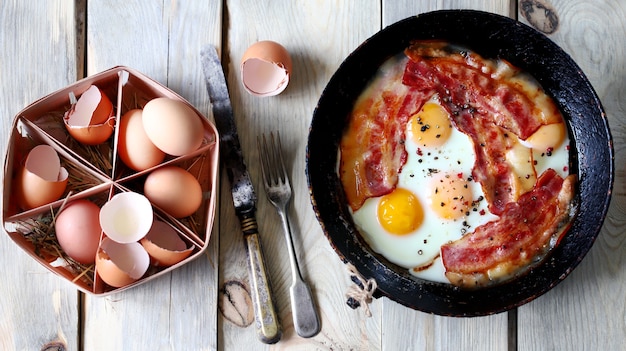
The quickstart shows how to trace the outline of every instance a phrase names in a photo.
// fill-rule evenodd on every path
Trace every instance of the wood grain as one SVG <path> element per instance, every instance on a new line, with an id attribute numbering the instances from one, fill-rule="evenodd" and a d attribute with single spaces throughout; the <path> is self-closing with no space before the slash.
<path id="1" fill-rule="evenodd" d="M 229 86 L 239 135 L 253 183 L 257 186 L 259 230 L 272 283 L 276 304 L 283 328 L 283 339 L 272 348 L 296 350 L 327 349 L 351 349 L 358 345 L 368 348 L 372 345 L 380 345 L 380 319 L 367 319 L 358 311 L 351 310 L 345 303 L 344 292 L 349 283 L 347 272 L 325 238 L 311 208 L 304 171 L 304 159 L 309 123 L 317 100 L 329 78 L 345 57 L 364 40 L 380 29 L 379 1 L 314 1 L 285 2 L 244 0 L 228 2 L 228 37 L 226 57 Z M 266 199 L 261 184 L 256 140 L 257 134 L 280 129 L 286 161 L 289 165 L 294 195 L 290 211 L 295 247 L 303 275 L 310 285 L 321 312 L 322 332 L 312 339 L 301 339 L 294 333 L 288 290 L 291 279 L 286 246 L 276 212 Z M 241 87 L 239 62 L 248 46 L 259 40 L 272 40 L 284 45 L 291 54 L 294 69 L 287 89 L 278 96 L 262 99 L 247 94 Z M 222 224 L 220 274 L 220 286 L 231 280 L 247 283 L 244 250 L 237 220 L 233 212 L 228 189 L 224 189 L 221 213 Z M 244 329 L 223 320 L 219 328 L 225 338 L 220 340 L 221 348 L 229 350 L 266 348 L 256 339 L 252 326 Z"/>
<path id="2" fill-rule="evenodd" d="M 549 2 L 558 20 L 558 27 L 549 37 L 569 53 L 589 79 L 604 106 L 614 139 L 616 175 L 610 208 L 602 230 L 593 247 L 577 269 L 561 284 L 534 302 L 519 308 L 518 349 L 583 350 L 623 350 L 626 325 L 626 269 L 626 237 L 624 233 L 626 226 L 626 192 L 624 187 L 626 156 L 624 148 L 624 118 L 626 110 L 626 82 L 626 49 L 623 44 L 626 33 L 626 0 L 590 2 L 579 0 L 554 0 Z M 524 23 L 530 24 L 525 18 Z"/>
<path id="3" fill-rule="evenodd" d="M 0 44 L 4 52 L 0 57 L 0 106 L 2 145 L 2 155 L 7 151 L 6 142 L 11 131 L 13 117 L 26 106 L 37 99 L 67 85 L 76 79 L 76 40 L 74 22 L 74 2 L 61 1 L 0 1 Z M 57 345 L 70 349 L 76 349 L 79 341 L 79 295 L 75 287 L 51 273 L 26 254 L 3 233 L 0 239 L 0 258 L 3 266 L 0 272 L 0 349 L 13 350 L 42 349 L 48 345 Z"/>

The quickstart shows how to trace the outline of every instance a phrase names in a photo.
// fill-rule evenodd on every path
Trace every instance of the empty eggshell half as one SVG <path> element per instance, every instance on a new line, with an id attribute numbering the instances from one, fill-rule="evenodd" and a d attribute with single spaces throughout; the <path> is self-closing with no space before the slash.
<path id="1" fill-rule="evenodd" d="M 76 103 L 72 105 L 71 109 L 65 113 L 64 120 L 65 125 L 70 135 L 79 142 L 89 145 L 95 145 L 103 143 L 112 135 L 114 126 L 114 114 L 113 105 L 109 98 L 96 86 L 91 85 L 80 97 Z"/>
<path id="2" fill-rule="evenodd" d="M 174 228 L 162 221 L 155 220 L 149 232 L 140 242 L 151 257 L 155 266 L 170 266 L 182 261 L 190 255 L 194 247 L 187 248 L 187 244 L 182 240 Z"/>
<path id="3" fill-rule="evenodd" d="M 124 192 L 115 195 L 101 207 L 99 216 L 101 228 L 110 239 L 119 243 L 126 243 L 137 242 L 147 234 L 152 225 L 154 216 L 152 206 L 149 200 L 144 196 L 140 194 L 132 192 Z"/>
<path id="4" fill-rule="evenodd" d="M 108 238 L 104 238 L 101 243 L 96 258 L 96 272 L 104 282 L 113 287 L 122 287 L 130 284 L 142 278 L 149 268 L 150 258 L 143 246 L 137 242 L 129 243 L 118 243 Z"/>
<path id="5" fill-rule="evenodd" d="M 273 41 L 266 40 L 257 42 L 249 47 L 244 54 L 241 61 L 241 80 L 246 91 L 251 94 L 257 96 L 274 96 L 284 91 L 288 84 L 292 68 L 292 60 L 287 50 L 280 44 Z"/>
<path id="6" fill-rule="evenodd" d="M 56 151 L 50 145 L 37 145 L 29 152 L 24 165 L 16 179 L 17 200 L 20 207 L 27 210 L 38 207 L 57 200 L 61 197 L 66 188 L 69 174 L 65 168 L 61 166 L 59 157 Z"/>

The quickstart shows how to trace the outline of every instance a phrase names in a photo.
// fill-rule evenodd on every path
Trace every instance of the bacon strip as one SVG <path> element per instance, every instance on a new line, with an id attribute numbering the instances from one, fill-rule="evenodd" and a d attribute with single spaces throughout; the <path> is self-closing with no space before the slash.
<path id="1" fill-rule="evenodd" d="M 553 169 L 549 169 L 540 176 L 533 190 L 522 195 L 518 201 L 506 204 L 503 214 L 498 220 L 490 222 L 476 228 L 474 232 L 467 234 L 460 239 L 442 246 L 441 255 L 447 276 L 453 284 L 468 287 L 479 285 L 505 277 L 521 267 L 527 266 L 537 257 L 545 253 L 550 247 L 551 240 L 563 232 L 563 223 L 569 219 L 570 207 L 574 194 L 575 176 L 571 175 L 563 179 Z"/>
<path id="2" fill-rule="evenodd" d="M 464 111 L 453 119 L 458 129 L 472 138 L 476 159 L 472 171 L 473 178 L 480 183 L 488 203 L 490 212 L 497 215 L 502 213 L 506 204 L 516 200 L 519 193 L 516 188 L 518 184 L 511 175 L 513 171 L 506 157 L 506 153 L 512 146 L 513 141 L 503 129 L 492 123 L 485 116 Z"/>
<path id="3" fill-rule="evenodd" d="M 551 108 L 548 114 L 542 113 L 533 100 L 534 96 L 529 96 L 530 92 L 524 90 L 513 81 L 506 79 L 498 79 L 491 74 L 493 69 L 488 60 L 481 59 L 478 55 L 458 51 L 442 50 L 442 43 L 424 42 L 416 42 L 404 51 L 410 59 L 406 67 L 402 83 L 412 86 L 418 85 L 425 89 L 434 89 L 442 96 L 449 97 L 446 101 L 453 116 L 468 110 L 475 111 L 499 126 L 517 135 L 520 139 L 524 140 L 534 133 L 542 124 L 559 123 L 561 118 L 555 106 Z"/>
<path id="4" fill-rule="evenodd" d="M 400 84 L 400 76 L 384 81 L 386 85 L 381 88 L 382 93 L 373 98 L 359 101 L 351 114 L 348 128 L 344 133 L 341 143 L 341 149 L 340 176 L 348 202 L 353 210 L 359 209 L 367 198 L 381 196 L 391 192 L 396 186 L 401 169 L 406 161 L 407 155 L 404 145 L 404 128 L 411 116 L 432 96 L 432 92 L 426 93 L 418 89 L 408 88 Z"/>

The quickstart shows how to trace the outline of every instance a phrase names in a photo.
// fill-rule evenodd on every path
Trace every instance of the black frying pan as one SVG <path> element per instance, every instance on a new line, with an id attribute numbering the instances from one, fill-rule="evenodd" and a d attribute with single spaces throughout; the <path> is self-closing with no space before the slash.
<path id="1" fill-rule="evenodd" d="M 593 88 L 577 64 L 560 48 L 544 35 L 529 27 L 509 18 L 494 14 L 468 10 L 434 11 L 406 19 L 385 28 L 362 44 L 343 62 L 326 87 L 314 112 L 307 145 L 307 176 L 313 208 L 329 241 L 344 262 L 352 263 L 364 277 L 377 279 L 378 293 L 411 308 L 440 315 L 459 316 L 476 316 L 497 313 L 522 305 L 545 293 L 565 278 L 580 262 L 592 246 L 601 228 L 610 200 L 614 174 L 612 140 L 603 108 Z M 572 171 L 578 174 L 578 212 L 565 236 L 544 261 L 520 277 L 507 283 L 478 290 L 465 290 L 446 284 L 430 282 L 411 276 L 406 269 L 391 263 L 368 247 L 354 226 L 336 170 L 339 142 L 354 102 L 382 63 L 390 57 L 402 52 L 413 39 L 439 39 L 462 45 L 487 58 L 503 58 L 534 76 L 559 106 L 570 128 L 570 137 L 575 147 Z"/>

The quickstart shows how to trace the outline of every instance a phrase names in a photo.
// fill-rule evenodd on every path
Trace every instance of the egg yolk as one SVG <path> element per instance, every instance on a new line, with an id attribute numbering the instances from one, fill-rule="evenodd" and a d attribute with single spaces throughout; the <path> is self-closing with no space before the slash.
<path id="1" fill-rule="evenodd" d="M 431 207 L 436 214 L 441 218 L 454 220 L 466 215 L 472 205 L 472 191 L 467 181 L 462 174 L 443 174 L 443 175 L 435 177 L 431 186 Z"/>
<path id="2" fill-rule="evenodd" d="M 413 231 L 419 227 L 423 220 L 423 210 L 418 198 L 411 192 L 402 188 L 397 188 L 392 192 L 382 197 L 378 205 L 377 214 L 379 222 L 384 229 L 390 233 L 397 235 L 405 235 Z"/>
<path id="3" fill-rule="evenodd" d="M 435 147 L 443 145 L 447 141 L 451 134 L 453 128 L 447 111 L 441 106 L 434 102 L 427 102 L 418 113 L 412 116 L 410 121 L 411 125 L 410 126 L 414 140 L 417 144 L 428 147 Z"/>
<path id="4" fill-rule="evenodd" d="M 566 129 L 564 123 L 555 123 L 553 124 L 543 125 L 533 134 L 524 141 L 524 144 L 534 149 L 543 151 L 556 148 L 564 141 L 566 133 Z"/>

